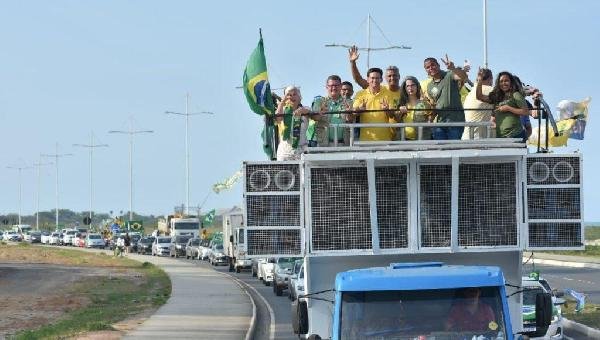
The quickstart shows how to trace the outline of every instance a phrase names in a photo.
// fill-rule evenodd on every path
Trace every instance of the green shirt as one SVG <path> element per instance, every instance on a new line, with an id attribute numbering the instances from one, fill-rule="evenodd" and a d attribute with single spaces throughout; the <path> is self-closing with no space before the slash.
<path id="1" fill-rule="evenodd" d="M 522 136 L 523 127 L 520 120 L 520 116 L 509 112 L 494 111 L 495 115 L 496 129 L 496 136 L 499 138 L 514 138 Z M 496 104 L 496 106 L 507 105 L 514 108 L 527 108 L 527 105 L 523 96 L 520 92 L 513 92 L 509 98 L 503 100 Z"/>
<path id="2" fill-rule="evenodd" d="M 314 128 L 317 142 L 319 146 L 326 146 L 330 143 L 333 143 L 335 139 L 335 129 L 329 126 L 331 124 L 336 124 L 345 123 L 342 114 L 327 114 L 322 116 L 320 120 L 315 122 Z M 346 99 L 340 96 L 336 99 L 328 97 L 322 97 L 318 96 L 313 102 L 312 111 L 317 112 L 323 111 L 326 112 L 351 110 L 353 103 L 351 99 Z M 337 129 L 337 136 L 338 142 L 342 142 L 344 139 L 344 134 L 346 129 L 339 127 Z"/>
<path id="3" fill-rule="evenodd" d="M 464 122 L 465 120 L 464 112 L 461 100 L 460 91 L 458 85 L 458 81 L 454 79 L 454 73 L 451 71 L 440 71 L 442 78 L 437 81 L 432 79 L 427 86 L 427 91 L 428 97 L 435 101 L 435 109 L 454 109 L 456 110 L 444 111 L 437 111 L 437 122 Z"/>

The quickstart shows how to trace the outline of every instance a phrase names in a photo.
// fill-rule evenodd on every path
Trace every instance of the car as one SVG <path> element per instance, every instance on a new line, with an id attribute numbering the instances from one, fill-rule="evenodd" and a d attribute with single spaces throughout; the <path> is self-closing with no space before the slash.
<path id="1" fill-rule="evenodd" d="M 142 236 L 140 233 L 130 233 L 130 253 L 136 253 L 137 251 L 138 243 Z"/>
<path id="2" fill-rule="evenodd" d="M 160 237 L 156 237 L 152 245 L 152 250 L 151 252 L 153 256 L 165 256 L 169 255 L 171 242 L 171 237 L 159 236 Z"/>
<path id="3" fill-rule="evenodd" d="M 252 277 L 257 277 L 258 273 L 258 267 L 259 261 L 266 261 L 266 258 L 254 258 L 250 261 L 252 262 L 251 267 L 251 271 Z"/>
<path id="4" fill-rule="evenodd" d="M 288 287 L 290 277 L 292 274 L 293 268 L 295 261 L 299 258 L 293 257 L 282 257 L 278 258 L 275 264 L 273 272 L 273 291 L 276 296 L 282 296 L 283 291 L 287 289 Z"/>
<path id="5" fill-rule="evenodd" d="M 201 238 L 193 238 L 189 239 L 186 245 L 185 252 L 186 259 L 190 259 L 198 258 L 199 247 L 201 242 Z"/>
<path id="6" fill-rule="evenodd" d="M 229 263 L 228 257 L 224 254 L 224 250 L 223 245 L 222 243 L 215 243 L 214 245 L 213 243 L 209 256 L 209 260 L 210 264 L 214 266 L 221 265 L 228 265 Z"/>
<path id="7" fill-rule="evenodd" d="M 137 243 L 137 245 L 136 250 L 138 254 L 143 254 L 152 253 L 152 245 L 156 237 L 152 236 L 148 236 L 146 237 L 142 237 Z"/>
<path id="8" fill-rule="evenodd" d="M 41 234 L 40 242 L 43 244 L 49 244 L 49 240 L 51 233 L 51 232 L 46 231 L 42 231 Z"/>
<path id="9" fill-rule="evenodd" d="M 85 246 L 85 235 L 79 232 L 76 232 L 74 236 L 72 237 L 71 241 L 71 245 L 77 247 L 81 247 Z"/>
<path id="10" fill-rule="evenodd" d="M 4 232 L 3 236 L 3 240 L 5 241 L 18 242 L 22 241 L 22 239 L 21 234 L 17 233 L 16 231 L 8 230 Z"/>
<path id="11" fill-rule="evenodd" d="M 105 246 L 105 242 L 101 235 L 97 233 L 90 233 L 86 235 L 85 242 L 85 247 L 88 248 L 96 248 L 103 249 Z"/>
<path id="12" fill-rule="evenodd" d="M 290 300 L 294 301 L 295 300 L 299 298 L 297 297 L 304 295 L 305 292 L 304 287 L 304 266 L 303 261 L 296 276 L 297 277 L 292 278 L 289 285 L 289 291 L 290 289 L 289 296 Z"/>
<path id="13" fill-rule="evenodd" d="M 49 237 L 48 240 L 48 244 L 51 245 L 59 245 L 62 239 L 62 234 L 59 232 L 52 232 Z"/>
<path id="14" fill-rule="evenodd" d="M 63 238 L 61 244 L 62 245 L 73 245 L 73 239 L 78 232 L 77 230 L 73 229 L 66 229 L 63 233 Z"/>
<path id="15" fill-rule="evenodd" d="M 276 260 L 275 258 L 269 258 L 259 262 L 258 265 L 257 277 L 267 286 L 270 286 L 273 281 L 274 275 L 274 268 Z"/>
<path id="16" fill-rule="evenodd" d="M 33 243 L 41 243 L 41 241 L 42 233 L 38 231 L 32 231 L 30 232 L 29 233 L 29 237 L 28 242 Z"/>
<path id="17" fill-rule="evenodd" d="M 563 293 L 551 289 L 547 281 L 535 274 L 522 278 L 523 300 L 522 308 L 523 318 L 523 330 L 530 339 L 563 339 L 563 325 L 561 305 L 565 302 L 562 297 Z M 536 295 L 539 293 L 550 293 L 552 297 L 553 309 L 551 323 L 547 329 L 537 330 L 536 325 L 535 307 L 536 301 Z"/>
<path id="18" fill-rule="evenodd" d="M 200 260 L 208 260 L 210 252 L 211 252 L 210 243 L 210 241 L 205 239 L 203 241 L 202 239 L 199 248 L 198 255 L 198 259 Z"/>
<path id="19" fill-rule="evenodd" d="M 180 256 L 185 256 L 185 253 L 186 245 L 189 239 L 193 237 L 193 235 L 178 235 L 172 237 L 170 247 L 169 255 L 176 258 Z"/>
<path id="20" fill-rule="evenodd" d="M 290 277 L 288 285 L 289 291 L 288 298 L 293 301 L 295 300 L 294 293 L 295 295 L 294 289 L 294 285 L 297 280 L 298 280 L 300 271 L 305 260 L 301 259 L 297 259 L 294 263 L 292 271 L 292 275 Z"/>
<path id="21" fill-rule="evenodd" d="M 31 230 L 27 230 L 22 233 L 21 232 L 22 240 L 27 242 L 31 242 Z"/>

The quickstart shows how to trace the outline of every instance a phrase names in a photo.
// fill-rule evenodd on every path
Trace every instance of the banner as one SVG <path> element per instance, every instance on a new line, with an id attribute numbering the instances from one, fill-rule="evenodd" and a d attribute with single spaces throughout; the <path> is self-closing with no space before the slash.
<path id="1" fill-rule="evenodd" d="M 210 211 L 205 215 L 204 216 L 203 220 L 203 224 L 204 226 L 208 225 L 211 225 L 214 220 L 216 214 L 216 210 L 214 209 Z"/>
<path id="2" fill-rule="evenodd" d="M 218 194 L 219 193 L 224 190 L 227 190 L 232 188 L 235 183 L 241 178 L 242 174 L 243 173 L 239 170 L 235 173 L 229 178 L 221 182 L 215 183 L 213 186 L 213 191 Z"/>

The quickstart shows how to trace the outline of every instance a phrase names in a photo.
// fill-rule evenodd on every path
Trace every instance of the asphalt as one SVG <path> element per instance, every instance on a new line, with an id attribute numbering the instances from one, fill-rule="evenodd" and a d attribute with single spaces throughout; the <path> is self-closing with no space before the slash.
<path id="1" fill-rule="evenodd" d="M 249 338 L 254 328 L 255 307 L 253 301 L 242 286 L 228 275 L 184 261 L 174 261 L 168 258 L 153 257 L 129 254 L 128 257 L 142 262 L 147 261 L 161 267 L 170 277 L 172 285 L 172 293 L 170 299 L 151 316 L 136 328 L 125 335 L 123 339 L 245 339 Z"/>
<path id="2" fill-rule="evenodd" d="M 186 261 L 174 261 L 169 258 L 154 257 L 131 254 L 127 257 L 143 262 L 147 261 L 161 267 L 168 275 L 172 284 L 172 293 L 170 299 L 150 317 L 123 337 L 128 340 L 152 339 L 251 339 L 256 329 L 256 306 L 251 296 L 246 290 L 245 286 L 229 275 L 218 272 L 209 267 L 202 267 Z M 564 255 L 535 252 L 533 256 L 534 263 L 568 267 L 600 269 L 600 258 Z M 594 339 L 600 339 L 600 331 L 566 319 L 565 326 Z M 523 252 L 523 262 L 530 260 L 531 252 Z"/>

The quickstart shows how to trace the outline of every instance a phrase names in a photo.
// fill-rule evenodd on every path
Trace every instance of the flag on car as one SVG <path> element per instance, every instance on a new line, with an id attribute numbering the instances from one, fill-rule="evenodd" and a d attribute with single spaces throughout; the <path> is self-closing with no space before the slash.
<path id="1" fill-rule="evenodd" d="M 227 190 L 232 188 L 235 183 L 241 178 L 242 174 L 243 173 L 239 170 L 230 177 L 221 182 L 215 183 L 213 186 L 213 191 L 218 194 L 219 193 L 224 190 Z"/>
<path id="2" fill-rule="evenodd" d="M 243 74 L 243 87 L 245 95 L 251 110 L 260 115 L 266 114 L 270 115 L 274 113 L 274 106 L 271 94 L 270 86 L 268 78 L 262 35 L 260 30 L 260 39 L 257 46 L 250 56 Z"/>

